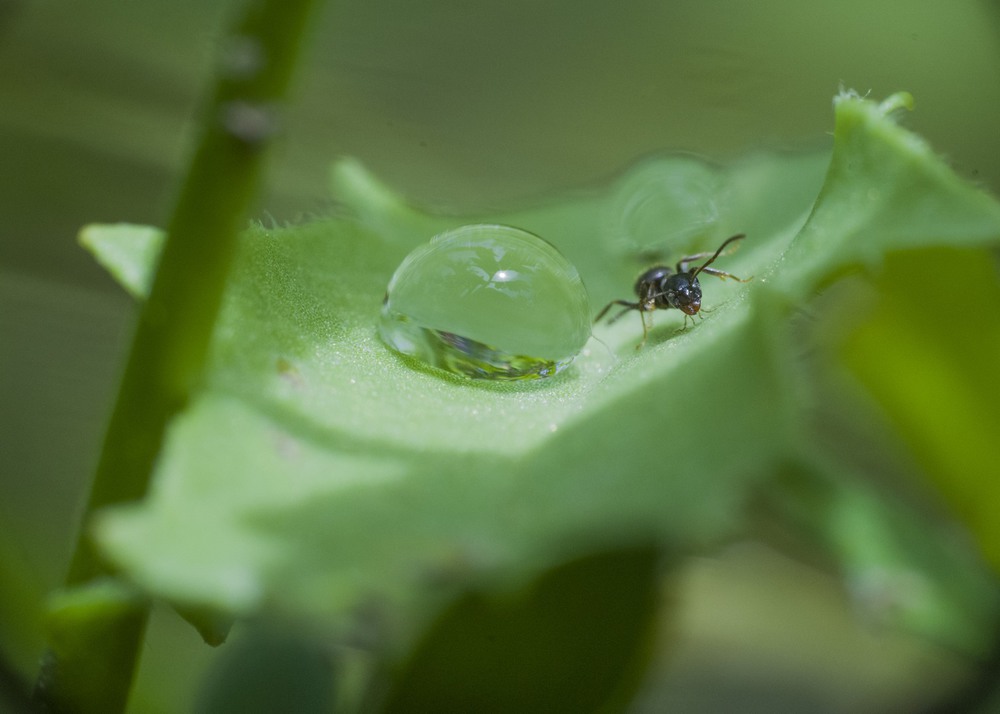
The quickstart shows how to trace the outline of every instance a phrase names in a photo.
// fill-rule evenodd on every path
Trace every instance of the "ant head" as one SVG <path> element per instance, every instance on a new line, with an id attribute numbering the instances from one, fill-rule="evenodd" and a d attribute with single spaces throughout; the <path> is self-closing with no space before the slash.
<path id="1" fill-rule="evenodd" d="M 744 238 L 745 234 L 738 234 L 726 240 L 709 259 L 699 266 L 685 273 L 679 273 L 672 275 L 663 282 L 663 299 L 671 307 L 679 309 L 687 315 L 696 315 L 700 309 L 702 293 L 697 275 L 714 262 L 729 244 Z"/>
<path id="2" fill-rule="evenodd" d="M 688 273 L 679 273 L 668 276 L 662 283 L 662 292 L 657 299 L 661 307 L 670 307 L 678 309 L 688 315 L 696 315 L 700 310 L 702 295 L 700 284 L 694 274 Z"/>

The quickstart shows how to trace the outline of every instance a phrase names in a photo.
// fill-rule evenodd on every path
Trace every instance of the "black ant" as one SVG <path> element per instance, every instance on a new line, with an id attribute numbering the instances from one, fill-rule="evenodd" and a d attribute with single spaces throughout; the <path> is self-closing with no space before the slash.
<path id="1" fill-rule="evenodd" d="M 701 307 L 702 292 L 697 276 L 701 271 L 723 279 L 732 279 L 746 283 L 753 278 L 743 279 L 726 272 L 709 267 L 722 253 L 729 244 L 744 238 L 744 233 L 729 237 L 714 253 L 705 252 L 687 256 L 681 259 L 673 270 L 667 266 L 656 266 L 642 273 L 633 287 L 639 301 L 614 300 L 602 309 L 595 319 L 595 323 L 601 320 L 614 305 L 621 305 L 626 307 L 608 321 L 609 326 L 630 310 L 639 311 L 643 326 L 643 339 L 637 350 L 645 344 L 649 330 L 646 319 L 646 313 L 659 309 L 677 308 L 685 314 L 685 326 L 688 316 L 697 315 Z M 704 264 L 689 270 L 689 263 L 710 256 Z"/>

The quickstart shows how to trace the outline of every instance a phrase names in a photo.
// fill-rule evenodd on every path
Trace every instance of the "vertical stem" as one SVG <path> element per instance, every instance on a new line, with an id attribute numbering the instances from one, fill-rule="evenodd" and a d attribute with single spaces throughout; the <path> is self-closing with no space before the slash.
<path id="1" fill-rule="evenodd" d="M 263 168 L 263 151 L 277 131 L 277 105 L 286 93 L 315 0 L 248 0 L 235 30 L 227 37 L 219 76 L 203 120 L 202 135 L 168 225 L 167 238 L 148 300 L 142 306 L 114 410 L 111 416 L 67 579 L 67 586 L 92 588 L 96 580 L 112 575 L 86 535 L 86 525 L 94 511 L 109 505 L 141 499 L 145 495 L 170 420 L 185 406 L 202 380 L 210 340 L 240 231 L 257 190 Z M 123 597 L 119 586 L 113 606 L 91 607 L 94 598 L 84 598 L 55 616 L 61 629 L 50 638 L 50 647 L 36 692 L 54 711 L 112 712 L 124 709 L 149 608 Z M 99 701 L 86 701 L 92 692 L 100 692 Z M 90 682 L 82 692 L 72 682 Z M 106 677 L 110 681 L 94 682 L 92 677 Z M 88 666 L 89 672 L 73 671 Z"/>

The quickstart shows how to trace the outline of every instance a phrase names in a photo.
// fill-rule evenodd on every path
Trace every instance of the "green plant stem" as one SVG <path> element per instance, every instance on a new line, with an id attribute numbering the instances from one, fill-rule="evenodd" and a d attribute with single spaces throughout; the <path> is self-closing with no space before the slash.
<path id="1" fill-rule="evenodd" d="M 105 506 L 141 499 L 145 494 L 170 421 L 185 406 L 202 381 L 210 340 L 241 229 L 261 179 L 264 149 L 277 132 L 277 104 L 285 95 L 316 0 L 249 0 L 224 50 L 219 78 L 204 118 L 202 135 L 167 228 L 168 237 L 149 296 L 141 310 L 114 410 L 111 416 L 67 578 L 67 587 L 78 587 L 111 575 L 85 531 L 91 515 Z M 38 684 L 38 695 L 53 711 L 110 712 L 124 710 L 148 613 L 145 606 L 84 609 L 80 617 L 106 618 L 100 626 L 80 621 L 77 634 L 93 631 L 99 639 L 54 637 Z M 66 670 L 89 665 L 93 676 L 107 676 L 108 681 L 94 682 L 88 673 Z M 68 640 L 87 651 L 62 652 Z M 83 692 L 71 683 L 86 680 L 90 685 Z M 117 667 L 101 666 L 100 661 L 116 661 Z"/>

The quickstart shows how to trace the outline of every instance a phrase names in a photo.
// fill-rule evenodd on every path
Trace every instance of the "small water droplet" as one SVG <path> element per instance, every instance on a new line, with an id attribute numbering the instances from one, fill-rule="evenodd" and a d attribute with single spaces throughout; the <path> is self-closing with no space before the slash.
<path id="1" fill-rule="evenodd" d="M 397 270 L 388 286 L 381 314 L 380 335 L 390 347 L 442 369 L 472 378 L 499 380 L 531 379 L 552 376 L 570 363 L 590 337 L 590 308 L 586 291 L 576 269 L 549 243 L 526 231 L 502 225 L 469 225 L 439 235 L 410 253 Z"/>

